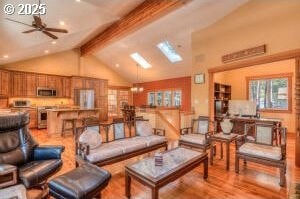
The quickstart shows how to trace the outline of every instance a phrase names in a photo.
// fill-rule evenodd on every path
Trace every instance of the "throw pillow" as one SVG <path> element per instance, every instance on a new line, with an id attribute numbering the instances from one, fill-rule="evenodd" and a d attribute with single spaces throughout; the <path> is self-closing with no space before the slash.
<path id="1" fill-rule="evenodd" d="M 102 139 L 100 133 L 96 131 L 91 129 L 88 129 L 86 130 L 81 134 L 79 138 L 79 142 L 85 143 L 89 145 L 90 147 L 90 149 L 94 149 L 100 146 L 102 142 Z"/>
<path id="2" fill-rule="evenodd" d="M 136 131 L 137 129 L 136 135 L 146 137 L 144 136 L 148 136 L 152 135 L 152 128 L 149 122 L 147 121 L 139 121 L 135 124 L 137 125 L 136 127 Z"/>

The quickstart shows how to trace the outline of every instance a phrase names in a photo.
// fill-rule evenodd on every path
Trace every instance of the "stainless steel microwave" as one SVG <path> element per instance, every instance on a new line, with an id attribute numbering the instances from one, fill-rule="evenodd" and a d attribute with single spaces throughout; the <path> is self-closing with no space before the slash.
<path id="1" fill-rule="evenodd" d="M 42 97 L 56 97 L 57 95 L 57 90 L 55 89 L 48 88 L 44 88 L 38 87 L 37 90 L 37 96 Z"/>

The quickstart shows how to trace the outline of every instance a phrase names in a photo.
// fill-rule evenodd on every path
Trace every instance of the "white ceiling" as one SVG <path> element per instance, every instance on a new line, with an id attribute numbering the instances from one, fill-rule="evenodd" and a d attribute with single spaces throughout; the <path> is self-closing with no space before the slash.
<path id="1" fill-rule="evenodd" d="M 120 40 L 95 53 L 97 57 L 129 81 L 136 82 L 136 65 L 129 55 L 135 52 L 139 52 L 153 67 L 149 69 L 140 69 L 140 82 L 157 80 L 190 75 L 192 66 L 191 33 L 196 30 L 204 28 L 214 23 L 222 18 L 249 0 L 228 0 L 224 1 L 216 0 L 192 0 L 191 2 L 167 15 Z M 56 34 L 59 38 L 56 45 L 51 44 L 52 39 L 39 32 L 29 34 L 20 33 L 29 29 L 25 26 L 4 20 L 7 16 L 2 9 L 5 4 L 10 3 L 17 5 L 21 3 L 37 3 L 39 0 L 1 0 L 0 5 L 0 12 L 2 19 L 0 19 L 0 65 L 34 57 L 45 55 L 44 51 L 47 49 L 51 53 L 72 49 L 79 46 L 131 10 L 144 0 L 83 0 L 79 3 L 74 0 L 42 0 L 47 6 L 47 15 L 41 17 L 49 27 L 59 27 L 69 29 L 69 34 Z M 160 52 L 156 46 L 158 43 L 167 39 L 176 49 L 179 54 L 183 57 L 183 61 L 172 65 L 165 56 Z M 32 16 L 20 16 L 16 14 L 8 17 L 30 24 L 32 21 Z M 59 25 L 59 20 L 63 20 L 66 24 L 64 27 Z M 8 59 L 1 58 L 6 54 L 10 55 Z M 120 67 L 116 67 L 118 63 Z"/>
<path id="2" fill-rule="evenodd" d="M 38 3 L 38 0 L 0 0 L 0 65 L 34 57 L 45 55 L 44 51 L 49 49 L 49 53 L 53 53 L 68 50 L 77 47 L 89 38 L 102 30 L 131 10 L 144 0 L 82 0 L 79 3 L 74 0 L 42 0 L 42 3 L 46 4 L 47 8 L 47 14 L 41 17 L 48 27 L 59 28 L 64 28 L 68 30 L 69 34 L 55 33 L 59 38 L 56 45 L 51 45 L 52 39 L 40 32 L 35 32 L 28 34 L 21 33 L 32 28 L 23 25 L 5 20 L 4 18 L 9 18 L 26 23 L 31 24 L 33 20 L 33 16 L 13 14 L 15 15 L 6 15 L 3 10 L 4 5 L 9 4 L 13 4 L 17 9 L 19 4 L 31 4 Z M 60 20 L 65 22 L 64 27 L 59 24 Z M 9 55 L 9 59 L 4 59 L 2 55 Z"/>
<path id="3" fill-rule="evenodd" d="M 191 75 L 192 63 L 191 36 L 192 32 L 206 27 L 214 23 L 222 18 L 247 1 L 248 0 L 228 0 L 224 1 L 216 0 L 193 0 L 193 1 L 173 12 L 148 25 L 128 36 L 114 43 L 95 54 L 101 60 L 127 79 L 132 82 L 144 82 Z M 159 50 L 156 45 L 164 40 L 168 40 L 182 57 L 183 61 L 172 65 L 168 60 Z M 139 69 L 139 81 L 136 80 L 136 65 L 129 55 L 135 52 L 140 53 L 152 66 L 152 68 L 146 69 Z M 116 68 L 116 64 L 120 64 L 120 67 Z M 182 47 L 177 47 L 179 45 Z"/>

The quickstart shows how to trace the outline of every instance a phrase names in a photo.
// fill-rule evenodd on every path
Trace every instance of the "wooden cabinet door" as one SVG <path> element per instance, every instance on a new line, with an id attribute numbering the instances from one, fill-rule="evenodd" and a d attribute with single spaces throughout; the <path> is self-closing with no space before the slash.
<path id="1" fill-rule="evenodd" d="M 71 97 L 71 78 L 65 77 L 63 79 L 63 89 L 64 97 L 69 98 Z"/>
<path id="2" fill-rule="evenodd" d="M 0 71 L 0 79 L 1 83 L 0 88 L 0 95 L 9 96 L 10 92 L 9 94 L 10 78 L 10 72 L 8 71 Z"/>
<path id="3" fill-rule="evenodd" d="M 56 76 L 48 75 L 47 76 L 47 88 L 56 89 L 58 88 L 56 88 L 57 86 L 57 80 Z"/>
<path id="4" fill-rule="evenodd" d="M 96 101 L 96 108 L 101 108 L 100 113 L 100 120 L 102 121 L 106 121 L 108 118 L 108 100 L 107 96 L 101 96 L 103 97 L 99 97 Z"/>
<path id="5" fill-rule="evenodd" d="M 60 97 L 64 97 L 63 81 L 63 77 L 57 76 L 54 78 L 56 79 L 55 82 L 55 87 L 53 88 L 57 89 L 57 96 Z"/>
<path id="6" fill-rule="evenodd" d="M 25 74 L 26 86 L 26 96 L 29 97 L 34 97 L 36 96 L 37 84 L 37 78 L 36 74 L 27 73 Z"/>
<path id="7" fill-rule="evenodd" d="M 30 118 L 29 128 L 37 128 L 38 123 L 37 110 L 35 109 L 32 109 L 28 110 Z"/>
<path id="8" fill-rule="evenodd" d="M 100 96 L 100 80 L 94 80 L 94 84 L 93 82 L 94 86 L 94 89 L 93 87 L 95 94 L 95 99 L 98 99 Z"/>
<path id="9" fill-rule="evenodd" d="M 75 89 L 81 89 L 85 88 L 85 85 L 84 78 L 78 77 L 72 77 L 72 85 L 74 86 L 71 86 Z"/>
<path id="10" fill-rule="evenodd" d="M 13 72 L 12 75 L 12 79 L 11 77 L 12 83 L 11 95 L 14 97 L 21 97 L 25 96 L 26 92 L 25 94 L 26 83 L 25 78 L 25 73 L 17 72 Z"/>
<path id="11" fill-rule="evenodd" d="M 87 89 L 94 89 L 94 80 L 92 79 L 85 79 L 85 83 L 84 87 Z"/>
<path id="12" fill-rule="evenodd" d="M 42 74 L 38 74 L 37 77 L 37 87 L 42 87 L 46 88 L 47 86 L 47 75 Z"/>
<path id="13" fill-rule="evenodd" d="M 108 81 L 106 80 L 100 80 L 100 85 L 99 89 L 100 87 L 99 94 L 101 96 L 107 96 L 108 92 Z"/>

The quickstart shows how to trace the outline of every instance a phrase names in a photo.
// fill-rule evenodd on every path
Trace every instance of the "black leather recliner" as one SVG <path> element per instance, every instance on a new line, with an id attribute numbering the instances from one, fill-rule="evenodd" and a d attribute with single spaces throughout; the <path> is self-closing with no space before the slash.
<path id="1" fill-rule="evenodd" d="M 29 114 L 24 112 L 19 112 L 17 113 L 9 113 L 4 115 L 0 115 L 0 170 L 4 168 L 6 164 L 7 165 L 13 165 L 17 167 L 18 173 L 18 181 L 23 184 L 27 188 L 31 188 L 36 187 L 43 184 L 49 177 L 55 173 L 62 167 L 62 163 L 61 154 L 64 150 L 64 146 L 39 146 L 37 142 L 33 139 L 28 129 L 29 119 Z"/>

